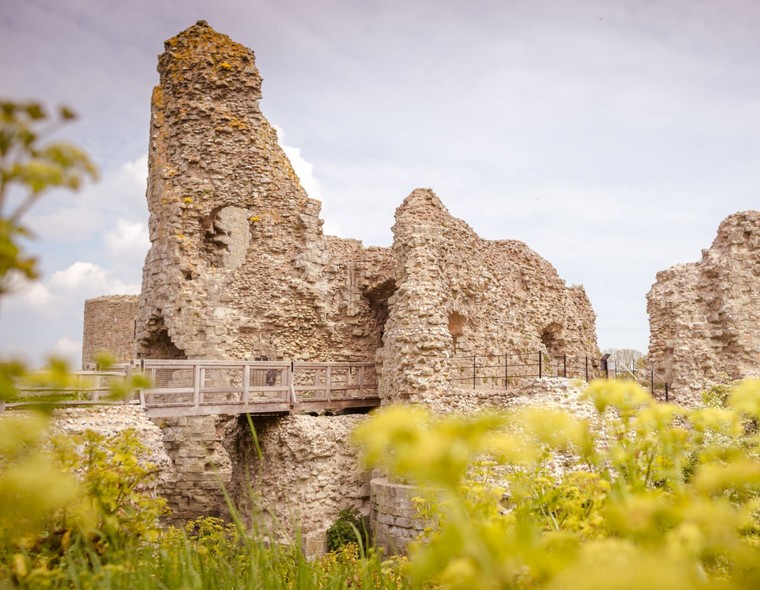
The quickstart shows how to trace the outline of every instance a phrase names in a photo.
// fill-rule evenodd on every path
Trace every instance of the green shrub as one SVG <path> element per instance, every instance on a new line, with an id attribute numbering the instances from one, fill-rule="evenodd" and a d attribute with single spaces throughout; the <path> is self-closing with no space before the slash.
<path id="1" fill-rule="evenodd" d="M 361 446 L 366 468 L 383 468 L 389 475 L 418 485 L 432 507 L 434 526 L 410 548 L 409 570 L 415 584 L 439 584 L 447 588 L 573 588 L 578 590 L 628 588 L 760 588 L 760 438 L 752 426 L 760 416 L 760 380 L 748 380 L 735 387 L 726 398 L 726 407 L 684 408 L 654 401 L 640 386 L 631 382 L 601 381 L 591 383 L 586 394 L 598 412 L 593 419 L 581 419 L 558 410 L 521 408 L 508 413 L 439 417 L 418 407 L 387 407 L 359 426 L 354 436 Z"/>
<path id="2" fill-rule="evenodd" d="M 356 507 L 349 507 L 340 511 L 335 521 L 327 531 L 327 547 L 328 551 L 336 551 L 340 549 L 345 545 L 352 543 L 358 544 L 361 551 L 366 551 L 368 547 L 367 543 L 368 539 L 367 528 L 363 517 Z"/>

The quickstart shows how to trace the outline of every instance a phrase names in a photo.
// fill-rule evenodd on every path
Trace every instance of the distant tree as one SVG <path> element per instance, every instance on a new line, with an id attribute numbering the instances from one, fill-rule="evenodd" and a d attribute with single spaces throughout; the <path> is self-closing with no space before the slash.
<path id="1" fill-rule="evenodd" d="M 633 370 L 645 367 L 646 363 L 646 354 L 634 349 L 624 348 L 617 349 L 615 348 L 609 348 L 602 351 L 606 354 L 610 354 L 610 360 L 614 362 L 615 366 L 618 370 Z"/>

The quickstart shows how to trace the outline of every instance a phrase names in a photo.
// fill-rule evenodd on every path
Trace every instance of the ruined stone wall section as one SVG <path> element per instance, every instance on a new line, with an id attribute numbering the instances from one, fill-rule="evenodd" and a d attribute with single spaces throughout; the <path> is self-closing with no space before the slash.
<path id="1" fill-rule="evenodd" d="M 356 448 L 349 443 L 350 433 L 364 417 L 355 415 L 324 417 L 295 415 L 282 418 L 254 418 L 257 435 L 262 455 L 259 459 L 247 425 L 242 425 L 227 445 L 234 453 L 233 495 L 244 516 L 254 521 L 265 530 L 280 530 L 285 537 L 292 537 L 296 524 L 301 527 L 308 555 L 319 554 L 325 552 L 326 530 L 334 523 L 339 511 L 352 505 L 367 515 L 369 495 L 369 475 L 359 470 Z"/>
<path id="2" fill-rule="evenodd" d="M 82 357 L 82 367 L 87 368 L 94 365 L 96 357 L 99 353 L 108 353 L 118 362 L 128 362 L 136 357 L 135 320 L 137 313 L 139 295 L 112 295 L 85 300 L 84 311 Z"/>
<path id="3" fill-rule="evenodd" d="M 502 354 L 509 351 L 544 351 L 552 356 L 566 353 L 598 355 L 595 328 L 595 315 L 582 287 L 567 287 L 552 266 L 521 242 L 508 240 L 496 241 L 483 240 L 463 221 L 452 217 L 430 189 L 416 189 L 396 211 L 393 252 L 397 290 L 390 300 L 390 313 L 385 329 L 384 346 L 378 355 L 381 363 L 381 393 L 386 401 L 431 401 L 448 390 L 452 356 Z"/>
<path id="4" fill-rule="evenodd" d="M 150 212 L 150 248 L 144 268 L 138 323 L 139 350 L 147 356 L 167 355 L 179 358 L 291 358 L 305 360 L 369 360 L 374 358 L 378 337 L 374 313 L 361 300 L 363 247 L 358 242 L 324 238 L 319 202 L 308 197 L 277 140 L 276 132 L 260 111 L 261 80 L 252 51 L 236 43 L 201 21 L 165 43 L 165 51 L 159 58 L 160 83 L 153 93 L 147 198 Z"/>
<path id="5" fill-rule="evenodd" d="M 178 524 L 203 516 L 214 516 L 225 517 L 228 513 L 224 490 L 231 487 L 232 464 L 229 452 L 224 445 L 228 430 L 236 421 L 224 416 L 200 416 L 153 420 L 161 429 L 163 446 L 171 461 L 170 476 L 158 489 L 166 499 L 168 508 L 172 511 L 168 520 Z"/>
<path id="6" fill-rule="evenodd" d="M 715 239 L 709 249 L 703 250 L 701 260 L 695 263 L 677 265 L 657 274 L 656 282 L 647 296 L 650 330 L 649 358 L 664 379 L 672 384 L 673 393 L 679 401 L 699 401 L 699 393 L 714 382 L 760 374 L 760 246 L 760 211 L 745 211 L 729 216 L 720 225 Z"/>

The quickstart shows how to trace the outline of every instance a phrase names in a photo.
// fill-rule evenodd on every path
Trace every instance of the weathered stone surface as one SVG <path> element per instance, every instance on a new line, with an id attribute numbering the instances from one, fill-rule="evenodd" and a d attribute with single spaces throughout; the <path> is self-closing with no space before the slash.
<path id="1" fill-rule="evenodd" d="M 156 484 L 156 493 L 164 495 L 169 484 L 174 478 L 174 470 L 172 462 L 164 449 L 161 430 L 146 417 L 141 407 L 126 406 L 114 406 L 67 408 L 55 410 L 51 424 L 51 433 L 70 434 L 82 433 L 89 430 L 110 438 L 123 431 L 134 430 L 145 449 L 144 454 L 138 457 L 141 463 L 155 465 L 159 474 Z"/>
<path id="2" fill-rule="evenodd" d="M 228 511 L 224 490 L 231 486 L 232 463 L 229 452 L 224 444 L 228 429 L 235 420 L 224 416 L 202 416 L 167 419 L 153 419 L 162 434 L 162 443 L 171 462 L 170 476 L 159 489 L 171 510 L 170 521 L 179 523 L 202 516 L 228 516 Z"/>
<path id="3" fill-rule="evenodd" d="M 657 274 L 656 282 L 647 296 L 650 330 L 649 359 L 665 380 L 670 383 L 679 403 L 699 401 L 699 392 L 714 382 L 760 374 L 760 246 L 760 211 L 745 211 L 729 216 L 720 224 L 717 235 L 710 248 L 703 251 L 701 261 L 688 264 L 680 264 Z"/>
<path id="4" fill-rule="evenodd" d="M 370 522 L 376 546 L 384 548 L 386 555 L 404 554 L 409 543 L 419 537 L 427 525 L 424 515 L 420 511 L 414 499 L 421 495 L 420 489 L 414 486 L 392 482 L 386 478 L 378 477 L 370 480 Z"/>
<path id="5" fill-rule="evenodd" d="M 364 249 L 359 242 L 323 236 L 319 202 L 308 198 L 277 140 L 276 133 L 260 111 L 261 79 L 252 52 L 200 22 L 167 41 L 159 62 L 160 83 L 153 93 L 148 190 L 151 247 L 144 267 L 137 331 L 140 352 L 148 357 L 191 358 L 284 358 L 330 360 L 371 360 L 374 356 L 378 338 L 377 314 L 364 293 L 382 281 L 384 249 Z"/>
<path id="6" fill-rule="evenodd" d="M 449 386 L 450 359 L 455 355 L 502 354 L 508 351 L 542 350 L 551 355 L 569 352 L 597 357 L 598 353 L 595 330 L 595 315 L 582 287 L 567 287 L 550 264 L 521 242 L 508 240 L 492 241 L 482 239 L 464 222 L 453 217 L 430 189 L 416 189 L 397 210 L 393 249 L 395 292 L 388 302 L 389 316 L 385 328 L 384 347 L 379 353 L 382 369 L 381 391 L 387 401 L 406 400 L 428 402 L 445 393 Z"/>
<path id="7" fill-rule="evenodd" d="M 518 241 L 483 241 L 463 221 L 453 218 L 430 189 L 416 189 L 397 210 L 393 249 L 365 248 L 358 241 L 323 236 L 318 202 L 308 198 L 258 106 L 262 83 L 251 52 L 200 22 L 166 42 L 166 50 L 159 60 L 160 83 L 153 96 L 148 193 L 152 245 L 145 263 L 137 329 L 139 351 L 149 357 L 200 358 L 285 358 L 321 360 L 379 360 L 383 371 L 381 396 L 421 401 L 426 390 L 445 391 L 448 386 L 449 360 L 452 355 L 499 353 L 521 349 L 597 354 L 593 312 L 582 287 L 567 287 L 551 265 Z"/>
<path id="8" fill-rule="evenodd" d="M 82 360 L 82 366 L 86 368 L 94 364 L 96 355 L 105 352 L 113 356 L 117 362 L 126 362 L 136 357 L 135 325 L 139 296 L 135 295 L 111 295 L 85 300 Z"/>
<path id="9" fill-rule="evenodd" d="M 244 515 L 266 530 L 270 528 L 287 536 L 300 526 L 310 553 L 324 553 L 326 538 L 325 533 L 342 509 L 353 505 L 366 513 L 369 494 L 369 477 L 359 469 L 356 450 L 349 442 L 350 433 L 364 417 L 356 415 L 321 417 L 302 415 L 282 418 L 255 418 L 255 427 L 261 451 L 260 459 L 244 419 L 227 446 L 235 450 L 233 479 L 233 496 Z"/>

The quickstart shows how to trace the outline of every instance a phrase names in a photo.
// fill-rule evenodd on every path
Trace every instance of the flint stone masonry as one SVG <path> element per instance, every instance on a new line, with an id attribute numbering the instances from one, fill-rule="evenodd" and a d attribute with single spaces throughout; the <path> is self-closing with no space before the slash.
<path id="1" fill-rule="evenodd" d="M 170 517 L 171 522 L 179 523 L 205 515 L 224 517 L 229 516 L 223 489 L 231 487 L 232 462 L 228 451 L 224 444 L 228 429 L 235 420 L 228 417 L 212 416 L 170 418 L 153 420 L 162 431 L 162 443 L 172 464 L 171 476 L 160 489 L 172 513 Z"/>
<path id="2" fill-rule="evenodd" d="M 137 325 L 139 352 L 147 357 L 242 359 L 263 357 L 308 360 L 373 360 L 378 343 L 378 314 L 368 294 L 384 281 L 386 250 L 362 248 L 359 242 L 323 236 L 319 202 L 308 197 L 277 140 L 277 134 L 260 111 L 261 80 L 252 51 L 230 40 L 202 21 L 167 41 L 159 62 L 160 83 L 153 92 L 149 160 L 148 198 L 151 247 L 145 262 Z"/>
<path id="3" fill-rule="evenodd" d="M 145 262 L 137 323 L 138 351 L 147 357 L 327 360 L 378 360 L 382 373 L 381 395 L 390 400 L 422 401 L 426 390 L 444 392 L 448 387 L 449 360 L 452 355 L 499 353 L 520 349 L 597 354 L 593 312 L 582 287 L 567 287 L 551 265 L 518 241 L 483 241 L 465 223 L 451 216 L 437 197 L 428 189 L 416 189 L 397 210 L 393 248 L 364 248 L 359 241 L 324 236 L 319 202 L 308 198 L 277 140 L 276 133 L 260 111 L 261 79 L 252 52 L 200 22 L 167 41 L 159 62 L 160 83 L 153 93 L 148 188 L 151 247 Z"/>
<path id="4" fill-rule="evenodd" d="M 451 216 L 437 196 L 430 189 L 416 189 L 397 210 L 393 244 L 394 280 L 397 289 L 388 302 L 389 316 L 385 327 L 384 346 L 377 355 L 381 364 L 381 391 L 388 401 L 429 402 L 448 391 L 452 356 L 539 350 L 554 355 L 570 352 L 596 357 L 598 353 L 595 330 L 595 315 L 582 287 L 567 287 L 550 264 L 521 242 L 512 240 L 491 241 L 482 239 L 464 222 Z"/>
<path id="5" fill-rule="evenodd" d="M 234 433 L 235 441 L 229 441 L 227 447 L 236 449 L 233 477 L 233 495 L 244 516 L 261 526 L 279 530 L 286 535 L 291 535 L 297 526 L 301 527 L 307 554 L 313 555 L 325 552 L 326 531 L 343 509 L 353 505 L 366 514 L 369 495 L 369 477 L 359 469 L 356 450 L 349 442 L 350 433 L 364 417 L 359 415 L 325 416 L 294 415 L 283 418 L 255 419 L 255 427 L 261 451 L 261 459 L 257 454 L 247 423 Z"/>
<path id="6" fill-rule="evenodd" d="M 670 383 L 679 403 L 700 403 L 699 393 L 711 383 L 760 375 L 760 252 L 760 211 L 745 211 L 727 217 L 719 226 L 717 235 L 710 248 L 703 251 L 699 262 L 678 265 L 657 274 L 656 282 L 646 297 L 650 328 L 649 360 L 664 380 Z"/>
<path id="7" fill-rule="evenodd" d="M 155 488 L 151 491 L 159 495 L 165 495 L 167 487 L 174 478 L 174 467 L 162 444 L 162 431 L 147 418 L 141 408 L 132 406 L 104 406 L 87 408 L 69 408 L 55 410 L 51 424 L 51 432 L 55 434 L 77 434 L 90 430 L 106 437 L 112 437 L 125 430 L 134 430 L 146 451 L 137 458 L 143 465 L 150 464 L 157 466 L 158 476 Z"/>
<path id="8" fill-rule="evenodd" d="M 100 353 L 108 353 L 114 357 L 117 362 L 126 362 L 136 357 L 135 325 L 139 296 L 135 295 L 111 295 L 85 300 L 82 360 L 83 369 L 95 364 L 96 356 Z"/>

